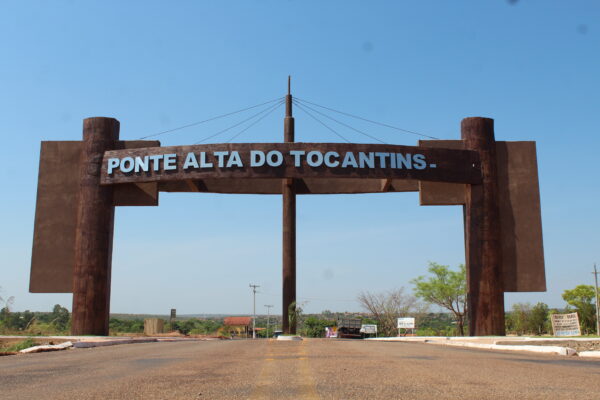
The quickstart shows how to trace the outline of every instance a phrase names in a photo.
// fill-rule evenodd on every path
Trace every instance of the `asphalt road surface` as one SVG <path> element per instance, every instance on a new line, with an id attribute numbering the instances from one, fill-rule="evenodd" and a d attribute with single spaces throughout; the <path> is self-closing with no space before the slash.
<path id="1" fill-rule="evenodd" d="M 145 399 L 439 399 L 600 399 L 600 361 L 520 352 L 502 352 L 466 349 L 416 343 L 349 340 L 314 339 L 295 342 L 256 340 L 212 341 L 134 344 L 14 356 L 0 357 L 0 399 Z"/>

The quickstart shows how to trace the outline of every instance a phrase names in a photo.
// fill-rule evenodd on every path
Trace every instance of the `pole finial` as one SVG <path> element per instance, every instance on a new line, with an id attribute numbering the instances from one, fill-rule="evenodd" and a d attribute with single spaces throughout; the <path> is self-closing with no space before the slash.
<path id="1" fill-rule="evenodd" d="M 288 75 L 288 95 L 291 95 L 291 75 Z"/>

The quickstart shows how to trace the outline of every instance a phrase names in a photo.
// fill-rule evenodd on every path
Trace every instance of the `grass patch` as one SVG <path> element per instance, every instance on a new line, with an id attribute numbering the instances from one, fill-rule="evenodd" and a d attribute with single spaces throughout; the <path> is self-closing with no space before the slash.
<path id="1" fill-rule="evenodd" d="M 38 344 L 31 338 L 28 338 L 24 340 L 7 347 L 4 347 L 0 348 L 0 352 L 17 352 L 24 349 L 35 346 Z"/>

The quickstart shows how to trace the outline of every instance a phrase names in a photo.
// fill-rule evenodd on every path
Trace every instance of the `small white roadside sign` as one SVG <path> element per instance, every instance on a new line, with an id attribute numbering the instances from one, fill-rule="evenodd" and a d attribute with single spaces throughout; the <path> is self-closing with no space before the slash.
<path id="1" fill-rule="evenodd" d="M 398 318 L 397 323 L 398 321 L 398 329 L 415 329 L 415 318 L 411 317 L 406 317 L 402 318 Z"/>
<path id="2" fill-rule="evenodd" d="M 361 333 L 370 334 L 377 334 L 377 325 L 371 324 L 363 324 L 361 327 L 360 331 Z"/>

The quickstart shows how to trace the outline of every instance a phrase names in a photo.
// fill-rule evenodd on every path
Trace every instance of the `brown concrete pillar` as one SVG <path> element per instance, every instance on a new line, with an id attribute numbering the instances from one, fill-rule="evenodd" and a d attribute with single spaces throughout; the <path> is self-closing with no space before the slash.
<path id="1" fill-rule="evenodd" d="M 293 179 L 285 179 L 282 184 L 283 210 L 283 241 L 282 246 L 283 260 L 283 282 L 282 305 L 282 329 L 284 333 L 288 333 L 295 334 L 297 325 L 295 317 L 290 325 L 290 306 L 293 310 L 291 311 L 295 313 L 296 296 L 296 199 L 295 188 Z M 289 93 L 289 85 L 286 99 L 286 115 L 284 121 L 284 142 L 294 142 L 294 119 L 292 116 L 292 97 Z"/>
<path id="2" fill-rule="evenodd" d="M 499 214 L 496 148 L 493 119 L 477 117 L 463 119 L 461 125 L 461 135 L 465 145 L 465 149 L 474 150 L 479 153 L 483 180 L 481 185 L 467 185 L 467 198 L 464 210 L 465 218 L 466 259 L 468 290 L 469 335 L 473 336 L 494 335 L 505 335 L 504 299 L 502 266 L 500 221 Z"/>
<path id="3" fill-rule="evenodd" d="M 83 133 L 83 146 L 79 171 L 80 183 L 77 218 L 73 288 L 72 325 L 71 331 L 72 335 L 109 335 L 109 317 L 112 247 L 114 220 L 113 191 L 112 186 L 100 186 L 100 173 L 103 155 L 105 151 L 114 149 L 119 136 L 119 122 L 114 118 L 95 117 L 84 120 Z"/>

